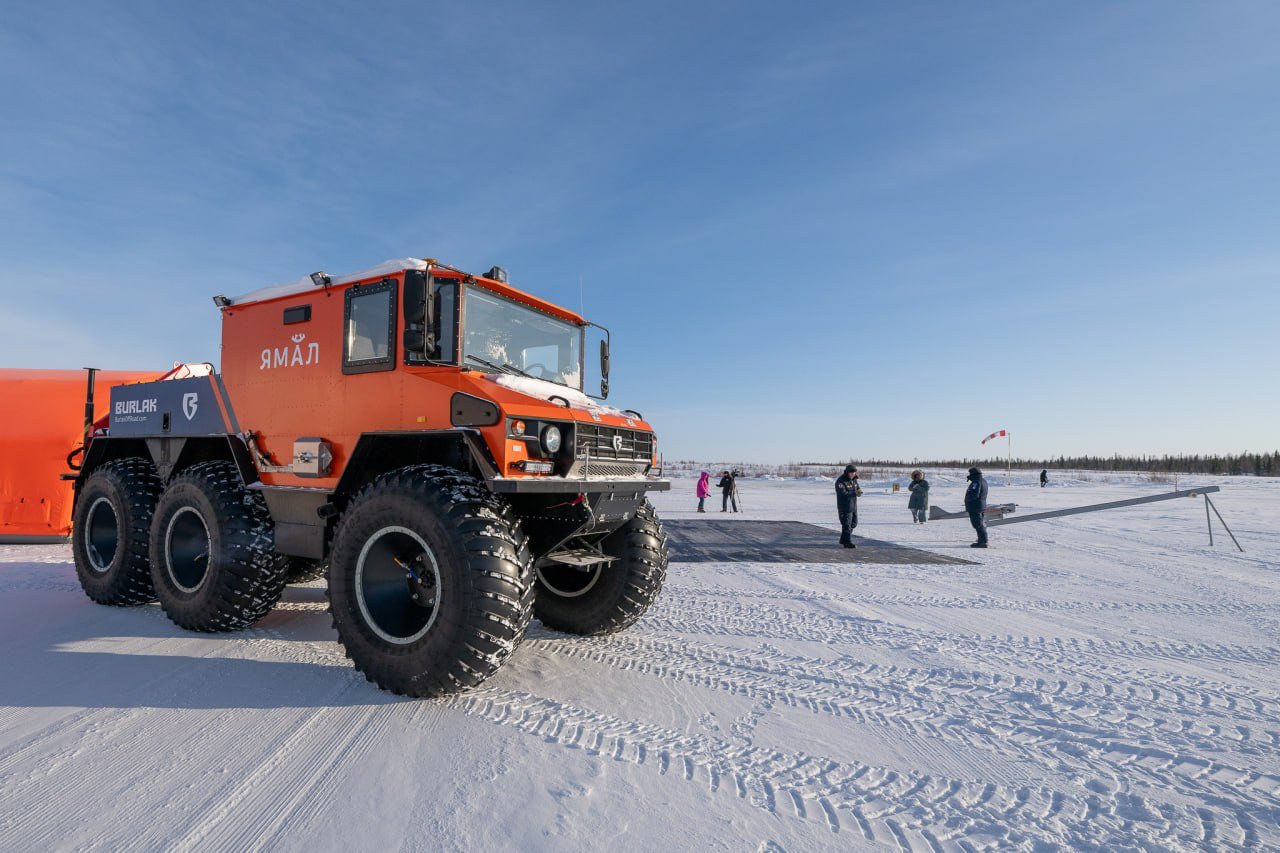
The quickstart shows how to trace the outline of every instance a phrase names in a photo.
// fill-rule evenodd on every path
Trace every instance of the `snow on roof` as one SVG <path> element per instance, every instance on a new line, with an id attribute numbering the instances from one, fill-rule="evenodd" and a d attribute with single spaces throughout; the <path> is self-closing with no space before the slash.
<path id="1" fill-rule="evenodd" d="M 427 269 L 426 261 L 410 258 L 388 260 L 368 269 L 338 276 L 331 276 L 331 285 L 340 285 L 373 277 L 391 274 L 410 269 L 423 271 Z M 231 305 L 237 305 L 267 300 L 309 291 L 315 289 L 315 283 L 307 276 L 288 283 L 269 286 L 230 298 Z"/>

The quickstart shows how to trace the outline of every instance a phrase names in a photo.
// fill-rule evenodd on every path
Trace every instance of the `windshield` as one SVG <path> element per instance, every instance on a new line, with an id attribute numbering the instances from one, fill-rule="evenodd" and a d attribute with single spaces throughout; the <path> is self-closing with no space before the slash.
<path id="1" fill-rule="evenodd" d="M 529 376 L 554 382 L 578 390 L 582 388 L 581 363 L 582 329 L 578 326 L 524 306 L 477 287 L 467 287 L 464 302 L 462 364 Z"/>

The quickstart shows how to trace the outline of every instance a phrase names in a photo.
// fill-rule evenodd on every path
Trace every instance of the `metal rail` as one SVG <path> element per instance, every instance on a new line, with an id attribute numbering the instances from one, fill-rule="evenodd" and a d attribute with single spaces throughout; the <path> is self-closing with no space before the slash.
<path id="1" fill-rule="evenodd" d="M 984 522 L 987 527 L 1051 519 L 1072 515 L 1150 503 L 1186 497 L 1204 497 L 1206 506 L 1206 519 L 1211 547 L 1213 543 L 1211 509 L 1240 552 L 1245 551 L 1207 495 L 1221 491 L 1219 486 L 1207 486 L 1200 488 L 1181 490 L 1136 498 L 1043 512 L 1017 517 L 996 517 Z M 930 508 L 930 520 L 943 520 L 968 517 L 966 513 L 948 513 L 935 506 Z M 990 508 L 986 511 L 1012 512 L 1015 505 L 1003 505 L 998 507 Z"/>
<path id="2" fill-rule="evenodd" d="M 1155 495 L 1097 504 L 1031 514 L 1029 515 L 988 521 L 986 526 L 994 526 L 1041 520 L 1110 509 L 1156 502 L 1185 497 L 1193 497 L 1221 491 L 1219 486 L 1209 486 L 1201 488 L 1183 490 Z"/>

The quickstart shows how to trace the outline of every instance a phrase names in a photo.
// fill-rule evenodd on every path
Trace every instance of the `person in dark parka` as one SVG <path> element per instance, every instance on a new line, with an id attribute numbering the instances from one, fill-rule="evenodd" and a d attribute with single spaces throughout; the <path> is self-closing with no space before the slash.
<path id="1" fill-rule="evenodd" d="M 965 507 L 979 539 L 969 547 L 982 548 L 988 548 L 988 538 L 984 516 L 987 505 L 988 487 L 980 469 L 973 467 L 968 470 L 968 478 L 969 484 L 965 493 Z"/>
<path id="2" fill-rule="evenodd" d="M 731 502 L 734 513 L 739 511 L 736 493 L 736 488 L 735 477 L 727 470 L 723 470 L 718 485 L 722 490 L 722 512 L 727 512 Z"/>
<path id="3" fill-rule="evenodd" d="M 850 464 L 845 467 L 844 474 L 835 481 L 835 488 L 837 500 L 837 508 L 841 526 L 841 533 L 840 544 L 847 548 L 857 548 L 852 541 L 852 531 L 857 525 L 857 499 L 862 493 L 858 480 L 857 466 Z"/>
<path id="4" fill-rule="evenodd" d="M 924 477 L 923 472 L 917 469 L 911 473 L 911 481 L 907 486 L 911 494 L 909 499 L 908 506 L 912 514 L 913 523 L 926 523 L 929 503 L 929 483 Z"/>
<path id="5" fill-rule="evenodd" d="M 1040 473 L 1040 485 L 1042 488 L 1046 486 L 1048 479 L 1047 469 L 1043 469 Z"/>

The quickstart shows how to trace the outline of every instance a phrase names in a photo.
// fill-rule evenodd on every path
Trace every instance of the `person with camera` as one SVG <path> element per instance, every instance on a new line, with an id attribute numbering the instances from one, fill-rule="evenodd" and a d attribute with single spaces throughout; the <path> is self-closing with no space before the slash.
<path id="1" fill-rule="evenodd" d="M 840 544 L 846 548 L 857 548 L 852 541 L 852 531 L 857 525 L 857 498 L 862 495 L 856 466 L 850 464 L 845 467 L 844 472 L 835 482 L 837 508 L 841 526 Z"/>
<path id="2" fill-rule="evenodd" d="M 718 485 L 722 491 L 722 512 L 728 512 L 730 504 L 732 504 L 732 511 L 736 513 L 739 512 L 737 497 L 735 472 L 732 473 L 728 470 L 723 470 Z"/>

